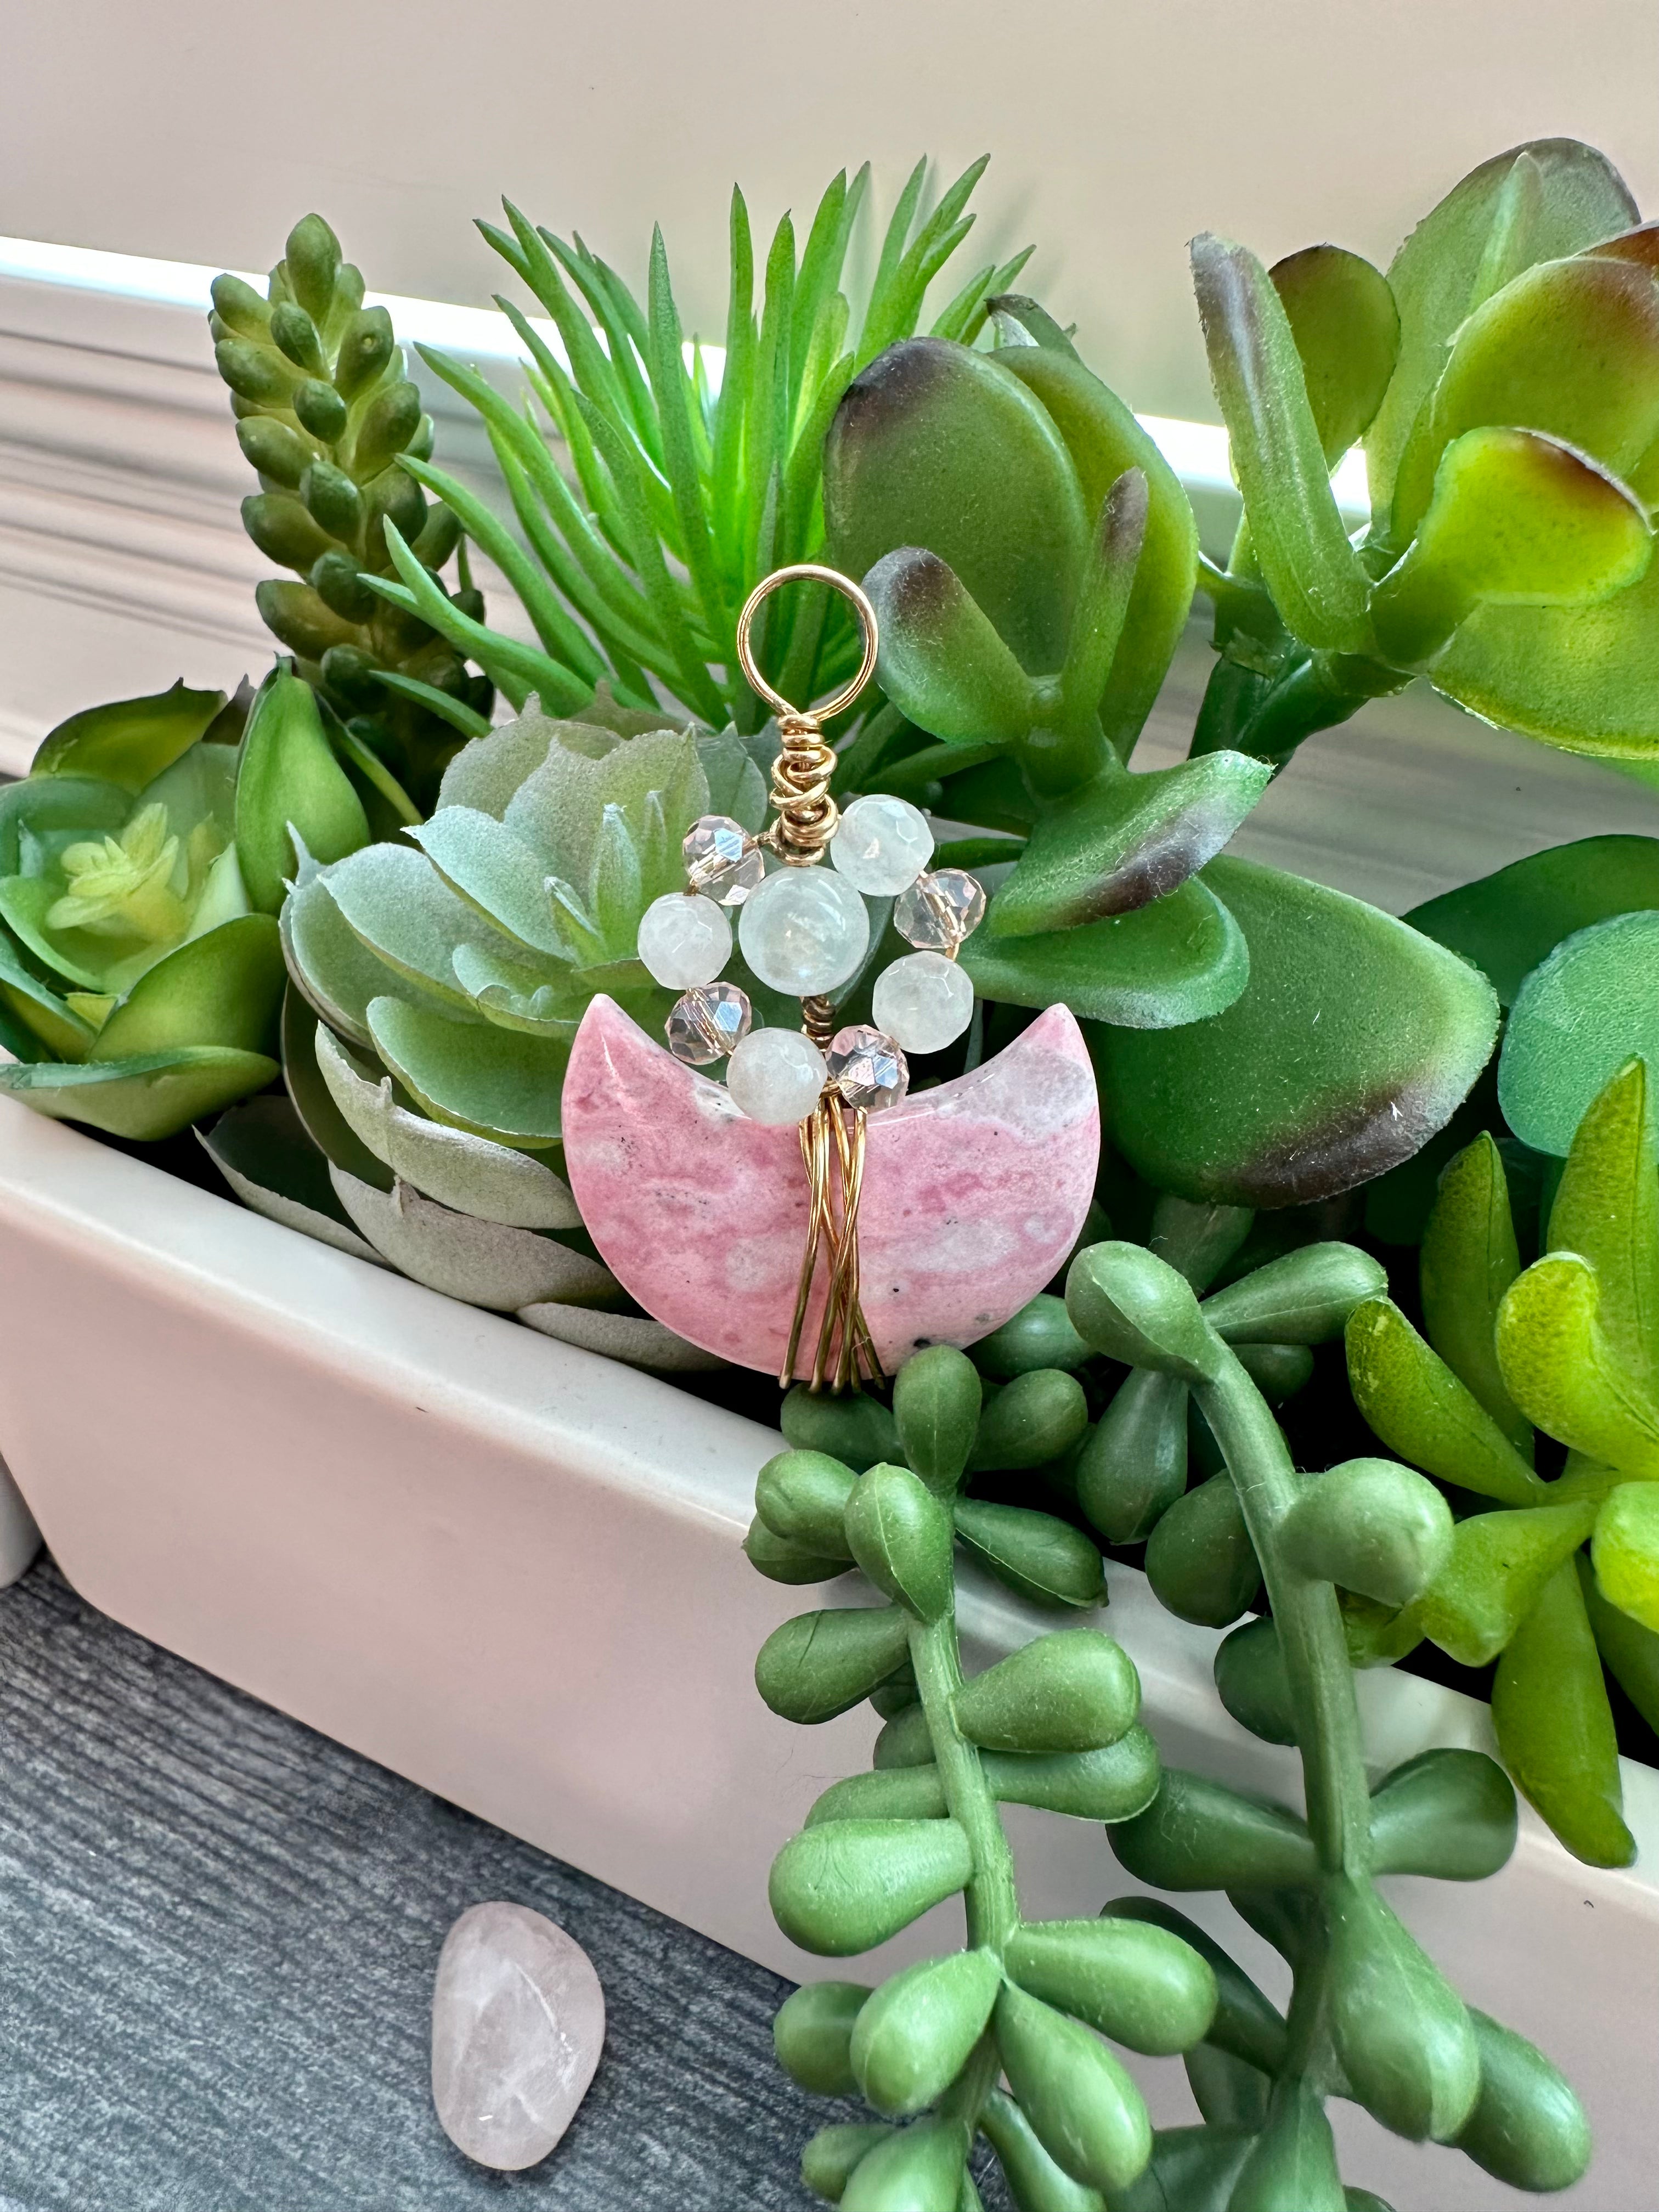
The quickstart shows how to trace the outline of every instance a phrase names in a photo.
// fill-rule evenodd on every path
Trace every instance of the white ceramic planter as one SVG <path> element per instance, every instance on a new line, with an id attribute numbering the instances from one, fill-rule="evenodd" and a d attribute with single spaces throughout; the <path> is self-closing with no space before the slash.
<path id="1" fill-rule="evenodd" d="M 813 1598 L 763 1582 L 739 1553 L 757 1469 L 779 1443 L 771 1431 L 307 1240 L 9 1102 L 0 1102 L 0 1447 L 64 1571 L 86 1598 L 133 1628 L 434 1790 L 786 1973 L 814 1971 L 771 1926 L 763 1894 L 769 1861 L 826 1783 L 865 1764 L 875 1723 L 867 1708 L 814 1733 L 775 1721 L 752 1691 L 752 1656 L 770 1627 Z M 1609 1875 L 1577 1867 L 1527 1814 L 1518 1853 L 1500 1878 L 1470 1888 L 1405 1880 L 1394 1886 L 1405 1914 L 1468 1997 L 1537 2039 L 1574 2075 L 1596 2122 L 1601 2155 L 1573 2200 L 1596 2212 L 1650 2212 L 1656 2197 L 1647 2138 L 1659 1983 L 1659 1886 L 1650 1870 Z M 1113 1570 L 1109 1622 L 1135 1657 L 1164 1759 L 1295 1797 L 1296 1761 L 1249 1738 L 1220 1712 L 1208 1674 L 1216 1638 L 1162 1614 L 1138 1574 Z M 1402 2144 L 1346 2112 L 1350 2172 L 1410 2212 L 1476 2212 L 1514 2199 L 1458 2157 Z M 1089 1912 L 1126 1882 L 1097 1828 L 1029 1814 L 1018 1820 L 1026 1905 L 1032 1913 Z M 1484 1742 L 1485 1710 L 1408 1676 L 1363 1679 L 1370 1746 L 1380 1771 L 1431 1743 Z M 986 1651 L 1009 1648 L 1045 1625 L 1006 1597 L 976 1584 L 963 1618 Z M 1651 1866 L 1659 1867 L 1659 1776 L 1627 1768 L 1627 1810 Z M 1220 1902 L 1198 1909 L 1272 1988 L 1278 1965 Z M 1174 2061 L 1143 2069 L 1160 2118 L 1191 2117 Z M 892 1954 L 924 1947 L 927 1923 Z"/>

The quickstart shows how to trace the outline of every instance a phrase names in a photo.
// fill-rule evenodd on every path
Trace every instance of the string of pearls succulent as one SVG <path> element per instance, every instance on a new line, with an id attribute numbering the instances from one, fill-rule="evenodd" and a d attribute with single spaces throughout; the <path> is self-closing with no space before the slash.
<path id="1" fill-rule="evenodd" d="M 768 864 L 764 845 L 732 817 L 710 814 L 695 823 L 683 842 L 689 889 L 654 900 L 639 925 L 637 955 L 655 981 L 680 994 L 665 1024 L 670 1050 L 686 1065 L 702 1067 L 726 1059 L 726 1085 L 734 1102 L 751 1120 L 782 1126 L 809 1115 L 828 1085 L 848 1104 L 873 1112 L 902 1099 L 908 1087 L 908 1052 L 936 1053 L 963 1036 L 973 1015 L 974 989 L 955 956 L 985 911 L 983 887 L 963 870 L 928 868 L 935 844 L 927 817 L 904 799 L 873 793 L 854 800 L 842 814 L 828 848 L 830 868 Z M 751 972 L 770 988 L 805 1000 L 823 1000 L 855 976 L 869 951 L 868 897 L 892 897 L 894 928 L 915 950 L 891 963 L 877 979 L 872 997 L 873 1024 L 846 1026 L 823 1048 L 802 1030 L 757 1029 L 746 993 L 720 978 L 732 954 L 734 911 L 737 942 Z"/>

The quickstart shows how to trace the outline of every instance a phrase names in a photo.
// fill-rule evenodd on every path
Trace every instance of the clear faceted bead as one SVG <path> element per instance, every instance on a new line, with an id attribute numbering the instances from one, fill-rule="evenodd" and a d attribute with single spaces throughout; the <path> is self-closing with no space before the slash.
<path id="1" fill-rule="evenodd" d="M 915 881 L 933 855 L 934 839 L 926 817 L 910 801 L 888 794 L 869 794 L 854 799 L 842 813 L 829 851 L 832 863 L 860 891 L 873 896 L 890 896 L 902 892 Z"/>
<path id="2" fill-rule="evenodd" d="M 690 888 L 724 906 L 739 906 L 764 878 L 764 857 L 754 837 L 733 817 L 711 814 L 699 818 L 684 836 L 682 846 Z"/>
<path id="3" fill-rule="evenodd" d="M 925 872 L 896 900 L 892 919 L 898 933 L 916 948 L 950 954 L 978 927 L 985 911 L 986 895 L 976 878 L 963 870 L 949 869 Z"/>
<path id="4" fill-rule="evenodd" d="M 894 962 L 878 976 L 872 995 L 872 1012 L 877 1024 L 907 1051 L 925 1054 L 941 1050 L 966 1031 L 972 1017 L 975 994 L 969 979 L 950 957 L 931 951 L 919 951 Z"/>
<path id="5" fill-rule="evenodd" d="M 750 1033 L 752 1016 L 750 1000 L 738 987 L 726 982 L 716 981 L 692 988 L 681 996 L 671 1011 L 665 1025 L 670 1051 L 683 1063 L 702 1067 L 729 1055 Z"/>
<path id="6" fill-rule="evenodd" d="M 904 1053 L 892 1037 L 869 1025 L 854 1025 L 842 1029 L 833 1037 L 827 1056 L 830 1079 L 847 1104 L 872 1113 L 900 1102 L 907 1093 L 909 1075 Z"/>
<path id="7" fill-rule="evenodd" d="M 769 1028 L 751 1032 L 732 1053 L 726 1080 L 730 1096 L 746 1117 L 768 1126 L 798 1123 L 813 1111 L 826 1080 L 824 1058 L 811 1041 L 799 1030 Z"/>
<path id="8" fill-rule="evenodd" d="M 640 923 L 635 943 L 638 957 L 655 981 L 667 989 L 684 990 L 714 981 L 732 956 L 732 924 L 723 909 L 711 900 L 699 895 L 674 892 L 657 898 L 647 909 Z"/>
<path id="9" fill-rule="evenodd" d="M 845 878 L 821 866 L 786 866 L 772 874 L 746 899 L 739 912 L 738 937 L 743 954 L 757 977 L 773 988 L 802 999 L 830 992 L 848 980 L 857 970 L 869 946 L 869 915 L 862 896 Z"/>

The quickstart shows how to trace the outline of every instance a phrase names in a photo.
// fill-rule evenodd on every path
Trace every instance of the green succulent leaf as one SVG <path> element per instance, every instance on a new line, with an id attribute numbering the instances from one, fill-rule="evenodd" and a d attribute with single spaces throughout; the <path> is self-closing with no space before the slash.
<path id="1" fill-rule="evenodd" d="M 1659 1129 L 1656 1127 L 1651 1079 L 1645 1060 L 1635 1059 L 1624 1066 L 1589 1106 L 1574 1137 L 1548 1218 L 1547 1248 L 1577 1253 L 1594 1268 L 1599 1295 L 1599 1323 L 1617 1358 L 1651 1395 L 1659 1376 Z"/>
<path id="2" fill-rule="evenodd" d="M 1417 1604 L 1415 1617 L 1429 1638 L 1463 1665 L 1486 1666 L 1504 1649 L 1556 1571 L 1589 1535 L 1599 1510 L 1594 1501 L 1480 1514 L 1457 1525 L 1449 1560 Z"/>
<path id="3" fill-rule="evenodd" d="M 1536 2192 L 1564 2190 L 1583 2178 L 1593 2149 L 1589 2122 L 1572 2089 L 1553 2065 L 1530 2044 L 1476 2008 L 1470 2008 L 1480 2057 L 1481 2087 L 1474 2112 L 1455 2140 L 1458 2148 L 1485 2170 L 1515 2188 Z"/>
<path id="4" fill-rule="evenodd" d="M 960 961 L 982 998 L 1037 1008 L 1064 1003 L 1085 1020 L 1142 1031 L 1202 1022 L 1234 1003 L 1245 988 L 1249 966 L 1245 943 L 1227 905 L 1196 877 L 1145 906 L 1082 926 L 1032 935 L 1003 937 L 989 922 L 965 942 Z"/>
<path id="5" fill-rule="evenodd" d="M 1525 978 L 1566 938 L 1616 915 L 1659 906 L 1659 838 L 1616 835 L 1578 840 L 1533 854 L 1411 910 L 1403 919 L 1483 970 L 1506 1008 L 1513 1004 Z"/>
<path id="6" fill-rule="evenodd" d="M 1234 752 L 1217 751 L 1154 772 L 1128 776 L 1114 769 L 1040 814 L 1012 874 L 999 889 L 985 923 L 986 939 L 1020 938 L 1073 928 L 1138 909 L 1176 890 L 1221 851 L 1264 792 L 1273 773 L 1268 764 Z"/>
<path id="7" fill-rule="evenodd" d="M 1615 1487 L 1601 1506 L 1595 1523 L 1592 1559 L 1598 1586 L 1610 1602 L 1648 1630 L 1659 1632 L 1659 1487 L 1642 1481 Z"/>
<path id="8" fill-rule="evenodd" d="M 332 1187 L 326 1157 L 315 1146 L 288 1097 L 265 1094 L 230 1108 L 205 1132 L 198 1132 L 202 1144 L 235 1194 L 252 1211 L 333 1247 L 377 1263 L 379 1255 L 357 1233 Z"/>
<path id="9" fill-rule="evenodd" d="M 956 1509 L 956 1530 L 963 1545 L 996 1579 L 1033 1603 L 1046 1607 L 1090 1607 L 1103 1602 L 1105 1588 L 1100 1554 L 1091 1540 L 1069 1524 L 1047 1514 L 976 1500 L 961 1500 Z"/>
<path id="10" fill-rule="evenodd" d="M 823 453 L 824 513 L 831 560 L 850 575 L 863 576 L 886 554 L 907 546 L 930 551 L 945 562 L 1023 668 L 1038 676 L 1057 671 L 1063 660 L 1079 580 L 1086 560 L 1091 520 L 1071 458 L 1048 414 L 1014 374 L 994 358 L 942 340 L 918 337 L 891 347 L 849 385 L 830 429 Z"/>
<path id="11" fill-rule="evenodd" d="M 1498 1065 L 1498 1096 L 1505 1119 L 1516 1135 L 1536 1150 L 1565 1158 L 1583 1118 L 1613 1078 L 1634 1054 L 1659 1066 L 1659 1007 L 1650 984 L 1659 954 L 1659 912 L 1642 911 L 1616 915 L 1565 939 L 1526 978 L 1515 1000 Z"/>
<path id="12" fill-rule="evenodd" d="M 0 1091 L 22 1098 L 34 1110 L 52 1118 L 83 1122 L 116 1136 L 149 1143 L 178 1134 L 191 1124 L 264 1088 L 281 1073 L 274 1059 L 228 1047 L 182 1046 L 172 1049 L 80 1065 L 46 1062 L 0 1066 Z"/>
<path id="13" fill-rule="evenodd" d="M 1010 1975 L 1021 1989 L 1134 2050 L 1150 2055 L 1168 2055 L 1188 2049 L 1206 2036 L 1214 2020 L 1217 2004 L 1216 1977 L 1207 1961 L 1167 1928 L 1133 1919 L 1106 1917 L 1090 1920 L 1025 1923 L 1017 1932 L 1004 1954 Z"/>
<path id="14" fill-rule="evenodd" d="M 1415 2141 L 1454 2138 L 1470 2117 L 1479 2092 L 1480 2057 L 1466 2007 L 1366 1879 L 1346 1877 L 1331 1884 L 1325 1901 L 1330 1929 L 1330 2012 L 1333 2039 L 1356 2099 L 1392 2130 Z"/>
<path id="15" fill-rule="evenodd" d="M 1051 2158 L 1075 2180 L 1110 2193 L 1128 2187 L 1144 2169 L 1152 2151 L 1151 2128 L 1140 2095 L 1121 2063 L 1088 2029 L 1012 1984 L 1006 1984 L 997 2001 L 994 2022 L 998 2047 L 1010 2087 Z"/>
<path id="16" fill-rule="evenodd" d="M 1531 264 L 1572 254 L 1626 228 L 1638 218 L 1635 204 L 1611 163 L 1590 147 L 1569 139 L 1547 139 L 1510 149 L 1472 171 L 1419 222 L 1394 258 L 1387 276 L 1401 319 L 1398 367 L 1365 440 L 1373 507 L 1384 514 L 1392 498 L 1399 459 L 1424 404 L 1444 368 L 1448 346 L 1473 309 Z"/>
<path id="17" fill-rule="evenodd" d="M 1500 1301 L 1519 1272 L 1518 1250 L 1502 1157 L 1490 1134 L 1484 1132 L 1447 1164 L 1425 1228 L 1420 1258 L 1420 1287 L 1426 1334 L 1435 1351 L 1486 1410 L 1521 1457 L 1529 1461 L 1533 1451 L 1532 1427 L 1510 1401 L 1498 1367 L 1494 1332 Z"/>
<path id="18" fill-rule="evenodd" d="M 371 833 L 360 799 L 328 744 L 312 686 L 280 664 L 262 684 L 248 720 L 236 785 L 235 830 L 238 860 L 250 902 L 260 913 L 277 915 L 298 864 L 295 834 L 312 859 L 325 865 L 368 845 Z"/>
<path id="19" fill-rule="evenodd" d="M 82 710 L 54 727 L 40 743 L 31 763 L 30 777 L 73 777 L 102 781 L 135 798 L 204 735 L 227 703 L 223 692 L 188 690 L 180 679 L 165 692 Z"/>
<path id="20" fill-rule="evenodd" d="M 1590 1864 L 1619 1868 L 1634 1861 L 1637 1845 L 1624 1820 L 1617 1741 L 1601 1667 L 1574 1565 L 1570 1559 L 1557 1569 L 1511 1638 L 1499 1662 L 1492 1695 L 1493 1722 L 1504 1764 L 1519 1788 L 1572 1854 Z"/>
<path id="21" fill-rule="evenodd" d="M 1576 1253 L 1559 1252 L 1547 1255 L 1516 1278 L 1500 1306 L 1497 1328 L 1498 1352 L 1504 1382 L 1516 1403 L 1538 1427 L 1595 1462 L 1632 1474 L 1659 1477 L 1659 1409 L 1611 1343 L 1601 1322 L 1601 1291 L 1595 1268 Z"/>
<path id="22" fill-rule="evenodd" d="M 369 1030 L 378 1053 L 403 1085 L 435 1120 L 532 1151 L 555 1144 L 561 1136 L 560 1107 L 568 1042 L 495 1026 L 458 1023 L 443 1012 L 394 997 L 373 1000 L 368 1008 Z"/>
<path id="23" fill-rule="evenodd" d="M 1227 904 L 1249 949 L 1249 980 L 1237 1000 L 1212 1020 L 1169 1031 L 1095 1027 L 1089 1033 L 1112 1138 L 1142 1176 L 1190 1199 L 1268 1207 L 1310 1201 L 1350 1188 L 1408 1158 L 1447 1121 L 1484 1066 L 1495 1036 L 1498 1011 L 1488 985 L 1467 964 L 1397 921 L 1340 894 L 1237 858 L 1212 861 L 1200 880 Z"/>
<path id="24" fill-rule="evenodd" d="M 1347 1370 L 1356 1405 L 1376 1435 L 1395 1451 L 1441 1480 L 1511 1505 L 1532 1504 L 1546 1495 L 1546 1487 L 1486 1407 L 1422 1338 L 1393 1303 L 1377 1297 L 1356 1307 L 1346 1331 Z"/>
<path id="25" fill-rule="evenodd" d="M 88 1050 L 89 1061 L 107 1061 L 153 1054 L 181 1046 L 227 1048 L 269 1058 L 276 1049 L 278 1020 L 286 978 L 279 933 L 274 919 L 265 915 L 245 915 L 185 943 L 149 968 L 106 1020 Z"/>
<path id="26" fill-rule="evenodd" d="M 962 1889 L 973 1874 L 973 1862 L 966 1833 L 953 1819 L 918 1820 L 851 1820 L 824 1823 L 805 1830 L 784 1846 L 771 1869 L 769 1894 L 774 1917 L 788 1940 L 818 1955 L 848 1956 L 875 1948 L 937 1904 Z"/>
<path id="27" fill-rule="evenodd" d="M 929 550 L 906 546 L 886 554 L 871 568 L 864 582 L 877 615 L 880 639 L 879 679 L 890 701 L 910 722 L 951 744 L 1012 746 L 1025 737 L 1040 711 L 1037 689 L 948 563 Z"/>
<path id="28" fill-rule="evenodd" d="M 1088 516 L 1100 517 L 1112 488 L 1127 470 L 1139 470 L 1146 480 L 1147 501 L 1145 526 L 1121 636 L 1096 708 L 1105 738 L 1127 759 L 1155 702 L 1186 624 L 1197 575 L 1198 532 L 1187 492 L 1158 446 L 1123 402 L 1066 349 L 1041 344 L 1003 349 L 997 357 L 1041 404 L 1059 432 L 1073 460 Z"/>
<path id="29" fill-rule="evenodd" d="M 1310 647 L 1341 653 L 1364 652 L 1370 641 L 1367 579 L 1348 538 L 1331 489 L 1328 467 L 1290 321 L 1267 271 L 1246 250 L 1206 234 L 1191 246 L 1194 276 L 1215 392 L 1231 439 L 1233 465 L 1244 501 L 1255 556 L 1280 615 L 1293 635 Z"/>
<path id="30" fill-rule="evenodd" d="M 1307 393 L 1327 463 L 1332 468 L 1364 434 L 1376 416 L 1394 374 L 1401 342 L 1401 318 L 1387 279 L 1362 257 L 1331 245 L 1316 245 L 1279 260 L 1268 273 L 1285 310 L 1303 368 Z"/>

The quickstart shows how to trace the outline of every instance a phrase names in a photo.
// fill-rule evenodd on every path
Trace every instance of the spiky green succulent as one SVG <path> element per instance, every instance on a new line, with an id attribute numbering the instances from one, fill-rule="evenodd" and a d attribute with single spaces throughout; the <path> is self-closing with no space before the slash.
<path id="1" fill-rule="evenodd" d="M 410 467 L 430 456 L 434 435 L 384 307 L 364 307 L 364 281 L 322 217 L 310 214 L 293 228 L 264 296 L 231 274 L 215 280 L 211 322 L 219 373 L 231 389 L 241 450 L 260 476 L 261 489 L 242 502 L 243 523 L 260 551 L 303 580 L 263 581 L 255 593 L 261 617 L 344 721 L 346 748 L 388 829 L 428 809 L 445 763 L 465 737 L 486 726 L 492 689 L 430 624 L 375 596 L 371 580 L 392 574 L 389 527 L 428 580 L 430 592 L 451 604 L 436 575 L 457 550 L 462 523 L 448 507 L 429 507 Z M 483 611 L 464 572 L 454 606 L 471 619 Z"/>
<path id="2" fill-rule="evenodd" d="M 142 1140 L 164 1138 L 272 1081 L 284 976 L 276 917 L 291 860 L 290 823 L 319 852 L 337 859 L 367 841 L 368 828 L 355 793 L 327 744 L 308 686 L 278 668 L 252 702 L 184 689 L 87 710 L 51 732 L 26 777 L 0 792 L 0 1036 L 15 1062 L 0 1069 L 0 1088 L 43 1113 Z"/>
<path id="3" fill-rule="evenodd" d="M 824 432 L 849 381 L 888 345 L 917 329 L 928 289 L 973 227 L 965 206 L 986 162 L 975 161 L 920 220 L 927 164 L 912 172 L 887 227 L 867 289 L 850 282 L 848 258 L 869 184 L 869 167 L 833 179 L 799 247 L 787 213 L 771 240 L 758 292 L 747 206 L 735 188 L 731 206 L 731 289 L 720 362 L 686 339 L 660 229 L 654 233 L 645 301 L 577 237 L 569 244 L 508 205 L 509 230 L 482 223 L 481 231 L 554 322 L 563 359 L 512 301 L 500 300 L 530 356 L 527 381 L 543 415 L 516 409 L 477 372 L 428 347 L 422 356 L 483 416 L 524 544 L 456 481 L 413 457 L 409 471 L 439 496 L 507 576 L 538 636 L 539 651 L 476 626 L 447 600 L 418 556 L 387 535 L 404 586 L 385 595 L 438 628 L 520 708 L 535 693 L 550 712 L 579 712 L 601 682 L 635 709 L 677 701 L 713 726 L 756 731 L 767 714 L 736 665 L 735 623 L 754 584 L 776 567 L 820 556 L 824 541 L 819 471 Z M 786 696 L 805 703 L 840 684 L 858 664 L 858 640 L 842 604 L 818 588 L 769 607 L 757 627 L 757 651 Z M 988 297 L 1013 280 L 1029 254 L 976 270 L 933 320 L 938 335 L 971 340 L 984 321 Z"/>
<path id="4" fill-rule="evenodd" d="M 1659 482 L 1659 239 L 1605 157 L 1574 141 L 1547 140 L 1516 148 L 1475 169 L 1416 227 L 1383 276 L 1356 254 L 1321 245 L 1265 270 L 1242 247 L 1207 235 L 1194 243 L 1194 271 L 1216 392 L 1229 428 L 1246 519 L 1225 572 L 1206 567 L 1219 653 L 1194 748 L 1234 747 L 1281 763 L 1304 738 L 1425 672 L 1439 691 L 1487 720 L 1572 750 L 1650 761 L 1659 741 L 1659 582 L 1647 507 Z M 1373 509 L 1367 534 L 1351 544 L 1328 472 L 1363 438 Z"/>

